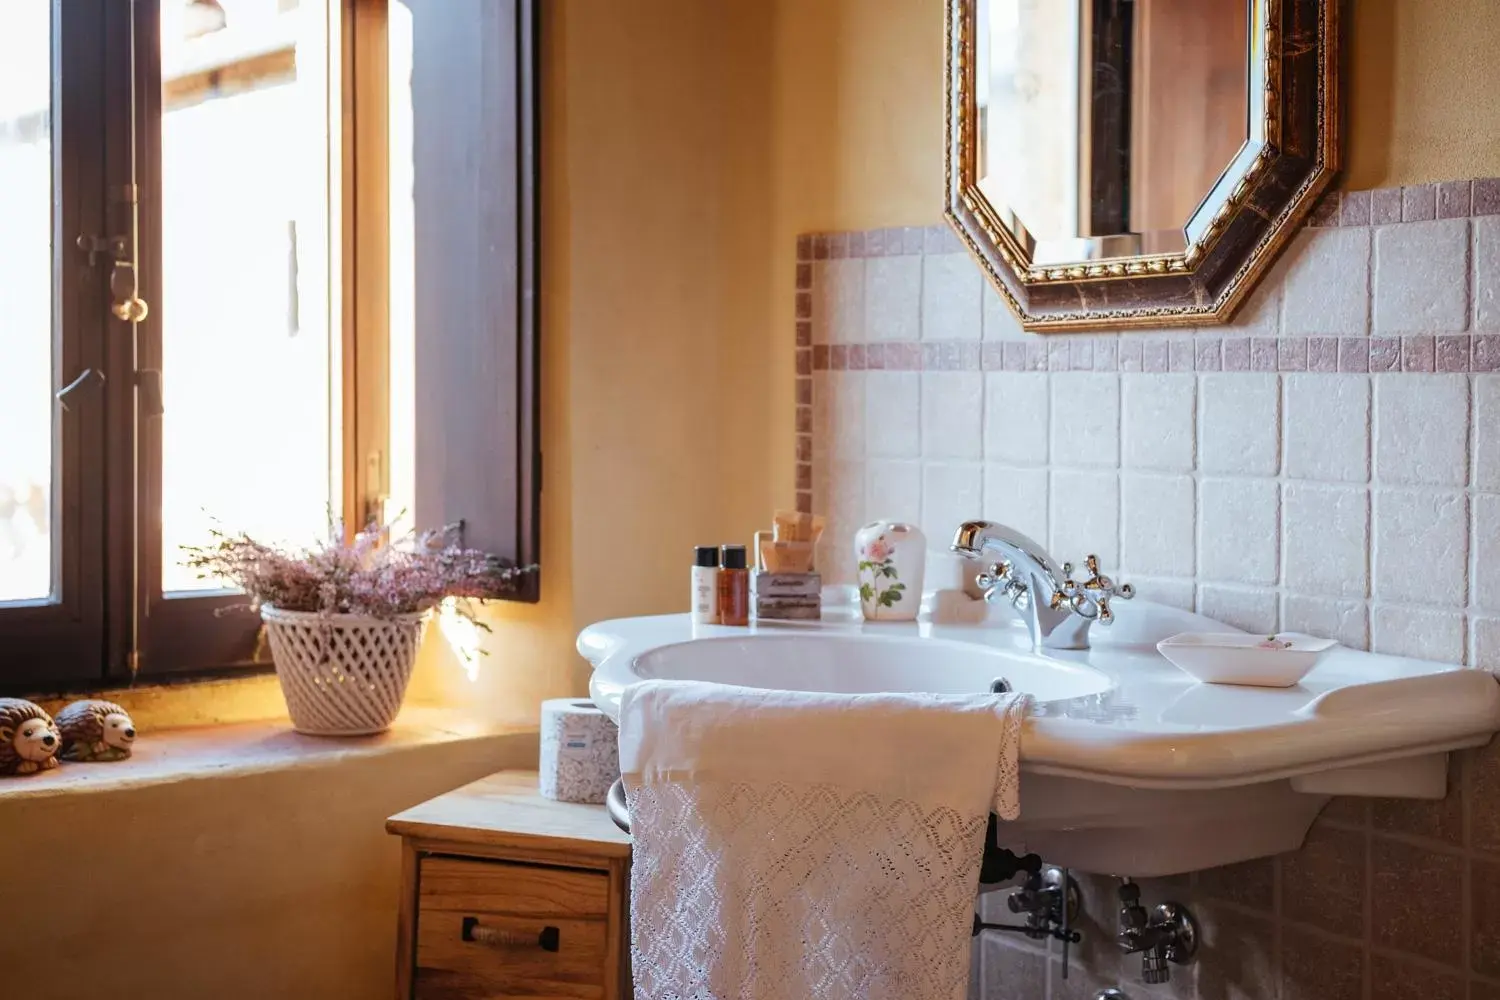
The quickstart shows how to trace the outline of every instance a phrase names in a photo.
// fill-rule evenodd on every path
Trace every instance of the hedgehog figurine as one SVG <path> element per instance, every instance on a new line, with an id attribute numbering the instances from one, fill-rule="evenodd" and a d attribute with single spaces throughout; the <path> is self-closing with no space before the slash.
<path id="1" fill-rule="evenodd" d="M 53 720 L 38 704 L 19 698 L 0 698 L 0 775 L 28 774 L 56 767 L 61 740 Z"/>
<path id="2" fill-rule="evenodd" d="M 61 739 L 60 757 L 69 761 L 116 761 L 130 757 L 137 730 L 128 714 L 120 705 L 104 700 L 80 700 L 69 704 L 59 712 L 56 721 Z"/>

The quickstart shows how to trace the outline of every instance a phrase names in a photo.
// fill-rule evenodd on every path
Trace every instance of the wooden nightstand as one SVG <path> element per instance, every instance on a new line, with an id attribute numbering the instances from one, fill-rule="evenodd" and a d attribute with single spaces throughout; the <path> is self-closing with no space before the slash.
<path id="1" fill-rule="evenodd" d="M 401 1000 L 469 1000 L 473 998 L 572 998 L 576 1000 L 626 1000 L 631 995 L 628 962 L 628 880 L 631 839 L 610 821 L 604 807 L 554 802 L 539 796 L 534 772 L 501 772 L 397 814 L 386 822 L 388 831 L 403 837 L 403 883 L 398 930 L 397 997 Z"/>

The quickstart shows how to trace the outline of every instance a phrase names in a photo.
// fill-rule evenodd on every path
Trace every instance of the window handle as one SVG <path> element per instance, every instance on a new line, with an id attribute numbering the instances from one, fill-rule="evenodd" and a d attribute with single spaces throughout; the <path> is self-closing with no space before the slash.
<path id="1" fill-rule="evenodd" d="M 105 376 L 100 372 L 92 368 L 87 368 L 66 386 L 56 392 L 55 397 L 64 411 L 70 410 L 68 399 L 81 390 L 96 386 L 102 386 L 106 380 Z"/>
<path id="2" fill-rule="evenodd" d="M 110 276 L 111 312 L 119 320 L 134 323 L 142 322 L 149 313 L 149 304 L 139 296 L 139 285 L 135 264 L 130 253 L 130 240 L 124 236 L 102 237 L 90 234 L 81 234 L 75 241 L 77 247 L 88 255 L 88 265 L 94 267 L 99 254 L 108 254 L 112 264 Z"/>
<path id="3" fill-rule="evenodd" d="M 138 391 L 138 402 L 140 415 L 146 417 L 158 417 L 163 415 L 164 411 L 162 380 L 162 372 L 158 369 L 138 369 L 134 375 Z"/>
<path id="4" fill-rule="evenodd" d="M 132 323 L 138 323 L 144 320 L 149 313 L 149 304 L 138 295 L 138 282 L 136 270 L 133 261 L 117 259 L 113 265 L 110 278 L 111 300 L 111 313 L 120 320 Z"/>

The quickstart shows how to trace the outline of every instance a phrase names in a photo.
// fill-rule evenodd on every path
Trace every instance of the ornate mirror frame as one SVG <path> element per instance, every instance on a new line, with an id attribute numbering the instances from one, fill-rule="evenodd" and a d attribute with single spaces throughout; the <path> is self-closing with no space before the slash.
<path id="1" fill-rule="evenodd" d="M 992 204 L 978 186 L 975 53 L 978 0 L 947 0 L 945 156 L 947 203 L 945 215 L 1026 330 L 1043 332 L 1199 325 L 1226 321 L 1297 230 L 1340 166 L 1338 0 L 1259 0 L 1260 30 L 1251 37 L 1252 82 L 1264 88 L 1251 99 L 1265 110 L 1260 150 L 1237 158 L 1208 198 L 1187 229 L 1189 241 L 1185 252 L 1110 258 L 1042 267 L 1032 263 L 1027 248 L 1002 220 L 1010 210 Z"/>

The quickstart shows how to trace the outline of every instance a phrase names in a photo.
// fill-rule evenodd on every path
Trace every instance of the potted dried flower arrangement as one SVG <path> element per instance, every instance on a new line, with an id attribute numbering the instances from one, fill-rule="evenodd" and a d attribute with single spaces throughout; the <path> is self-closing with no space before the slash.
<path id="1" fill-rule="evenodd" d="M 244 590 L 264 621 L 276 672 L 295 729 L 314 735 L 365 735 L 388 729 L 402 704 L 419 644 L 433 608 L 447 597 L 459 598 L 458 610 L 473 619 L 467 599 L 502 596 L 534 567 L 516 568 L 480 551 L 457 545 L 453 528 L 417 534 L 399 544 L 389 544 L 380 529 L 372 528 L 347 541 L 336 524 L 325 541 L 307 550 L 266 545 L 247 536 L 214 532 L 212 544 L 187 549 L 186 564 L 205 578 L 220 578 Z"/>

